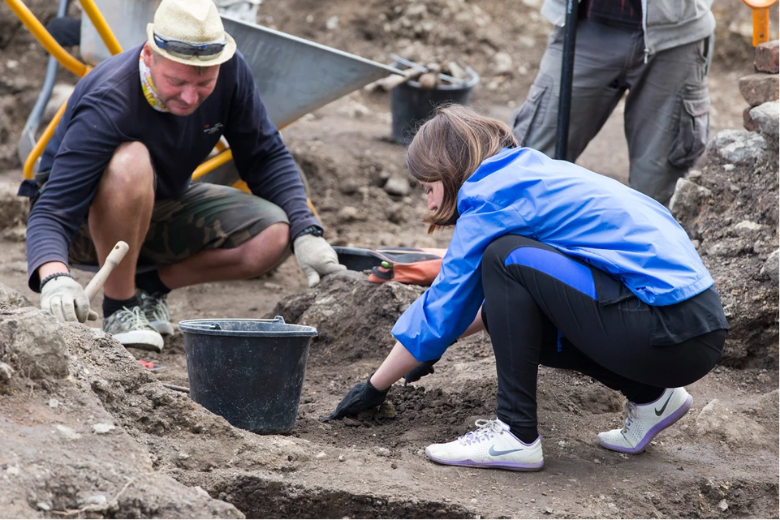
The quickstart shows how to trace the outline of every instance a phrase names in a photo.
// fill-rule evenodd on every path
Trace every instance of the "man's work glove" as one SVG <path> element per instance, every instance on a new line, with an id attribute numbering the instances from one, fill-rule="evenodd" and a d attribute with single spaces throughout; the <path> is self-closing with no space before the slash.
<path id="1" fill-rule="evenodd" d="M 336 253 L 324 238 L 309 234 L 305 234 L 298 237 L 294 240 L 293 247 L 297 262 L 299 266 L 307 278 L 309 287 L 313 287 L 319 283 L 320 277 L 340 271 L 347 270 L 345 266 L 338 263 L 338 257 Z"/>
<path id="2" fill-rule="evenodd" d="M 337 406 L 334 412 L 329 416 L 321 419 L 327 421 L 341 419 L 348 415 L 379 406 L 384 402 L 389 389 L 382 391 L 377 390 L 370 382 L 371 375 L 365 383 L 358 383 L 350 389 L 346 395 Z"/>
<path id="3" fill-rule="evenodd" d="M 89 301 L 81 285 L 68 275 L 61 275 L 46 281 L 41 290 L 41 309 L 53 315 L 60 321 L 76 321 L 83 323 L 88 319 L 94 320 L 98 317 L 96 313 L 90 310 Z"/>
<path id="4" fill-rule="evenodd" d="M 423 377 L 427 375 L 432 374 L 435 372 L 433 365 L 441 359 L 439 358 L 437 359 L 420 363 L 418 366 L 410 370 L 404 377 L 405 380 L 404 385 L 405 386 L 410 383 L 417 381 Z"/>

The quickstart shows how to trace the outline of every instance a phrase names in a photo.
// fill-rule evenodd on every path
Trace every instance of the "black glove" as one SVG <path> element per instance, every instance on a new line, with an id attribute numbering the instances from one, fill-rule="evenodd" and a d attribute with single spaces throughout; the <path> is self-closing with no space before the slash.
<path id="1" fill-rule="evenodd" d="M 371 375 L 365 383 L 359 383 L 352 387 L 337 406 L 334 412 L 329 416 L 321 419 L 327 421 L 341 419 L 347 415 L 354 414 L 363 410 L 369 409 L 380 405 L 384 402 L 389 389 L 381 391 L 378 390 L 370 383 Z"/>
<path id="2" fill-rule="evenodd" d="M 410 370 L 404 377 L 405 381 L 404 386 L 410 383 L 417 381 L 423 377 L 427 375 L 432 374 L 435 372 L 433 365 L 441 359 L 439 358 L 437 359 L 420 363 L 418 366 Z"/>

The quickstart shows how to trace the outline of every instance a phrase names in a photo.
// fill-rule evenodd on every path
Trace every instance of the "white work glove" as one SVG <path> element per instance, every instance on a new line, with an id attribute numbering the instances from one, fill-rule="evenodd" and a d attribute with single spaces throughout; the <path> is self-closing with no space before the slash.
<path id="1" fill-rule="evenodd" d="M 91 311 L 89 301 L 83 288 L 78 282 L 67 276 L 59 276 L 45 283 L 41 291 L 41 309 L 53 315 L 60 321 L 77 321 L 83 324 L 87 319 L 94 320 L 98 318 L 97 312 Z"/>
<path id="2" fill-rule="evenodd" d="M 298 237 L 294 240 L 293 247 L 297 262 L 299 266 L 307 278 L 309 287 L 313 287 L 319 283 L 320 277 L 347 269 L 344 265 L 339 264 L 337 254 L 324 238 L 315 236 L 311 234 L 306 234 Z"/>

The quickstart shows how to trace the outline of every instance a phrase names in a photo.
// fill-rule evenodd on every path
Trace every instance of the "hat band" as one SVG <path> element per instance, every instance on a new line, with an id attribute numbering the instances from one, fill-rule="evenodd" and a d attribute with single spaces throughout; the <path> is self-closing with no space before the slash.
<path id="1" fill-rule="evenodd" d="M 153 35 L 155 43 L 158 47 L 172 54 L 187 57 L 196 57 L 203 60 L 215 59 L 223 51 L 227 44 L 227 41 L 224 35 L 221 41 L 205 43 L 195 43 L 172 39 L 165 38 L 154 32 Z"/>

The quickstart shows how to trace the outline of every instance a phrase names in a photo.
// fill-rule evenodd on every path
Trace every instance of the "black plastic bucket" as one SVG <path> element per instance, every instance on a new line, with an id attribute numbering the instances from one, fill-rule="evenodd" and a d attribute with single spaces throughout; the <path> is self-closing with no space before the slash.
<path id="1" fill-rule="evenodd" d="M 479 77 L 473 69 L 468 69 L 469 78 L 461 85 L 443 83 L 432 89 L 423 89 L 418 81 L 409 81 L 391 90 L 392 136 L 394 141 L 400 144 L 407 145 L 411 142 L 418 128 L 431 117 L 435 109 L 442 104 L 454 104 L 469 105 L 472 90 L 479 82 Z"/>
<path id="2" fill-rule="evenodd" d="M 290 433 L 295 425 L 311 338 L 318 334 L 314 327 L 286 324 L 282 317 L 278 316 L 272 320 L 250 319 L 187 320 L 179 322 L 179 329 L 183 332 L 191 398 L 212 412 L 223 417 L 234 426 L 261 434 Z"/>

